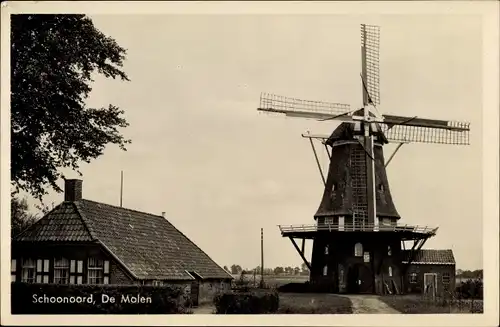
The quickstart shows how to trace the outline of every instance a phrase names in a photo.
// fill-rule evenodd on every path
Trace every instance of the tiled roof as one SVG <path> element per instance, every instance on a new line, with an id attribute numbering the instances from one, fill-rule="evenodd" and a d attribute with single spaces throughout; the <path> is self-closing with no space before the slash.
<path id="1" fill-rule="evenodd" d="M 421 249 L 415 253 L 414 259 L 411 262 L 411 264 L 455 264 L 455 261 L 452 249 L 443 249 L 445 250 L 437 249 Z M 407 262 L 410 254 L 410 250 L 404 250 L 403 253 L 403 261 Z"/>
<path id="2" fill-rule="evenodd" d="M 30 228 L 18 236 L 15 240 L 24 241 L 88 241 L 95 240 L 100 242 L 126 267 L 128 271 L 138 279 L 179 280 L 190 280 L 194 279 L 188 272 L 192 271 L 206 278 L 232 278 L 232 276 L 215 263 L 211 258 L 162 216 L 145 213 L 88 200 L 81 200 L 74 202 L 64 202 Z"/>
<path id="3" fill-rule="evenodd" d="M 94 240 L 89 231 L 81 219 L 79 215 L 75 214 L 75 205 L 71 202 L 63 202 L 25 231 L 20 234 L 16 239 L 20 241 L 61 241 L 65 242 L 78 241 L 90 241 Z"/>

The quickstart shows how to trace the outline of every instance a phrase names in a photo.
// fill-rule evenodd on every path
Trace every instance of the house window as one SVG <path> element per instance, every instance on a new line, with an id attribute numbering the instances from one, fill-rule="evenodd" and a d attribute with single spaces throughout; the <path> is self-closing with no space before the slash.
<path id="1" fill-rule="evenodd" d="M 393 275 L 392 267 L 390 265 L 388 268 L 388 276 L 390 277 L 394 276 Z"/>
<path id="2" fill-rule="evenodd" d="M 392 255 L 392 251 L 390 246 L 388 246 L 388 256 L 391 256 Z"/>
<path id="3" fill-rule="evenodd" d="M 417 282 L 417 273 L 414 272 L 410 274 L 409 282 L 413 284 L 416 284 Z"/>
<path id="4" fill-rule="evenodd" d="M 69 282 L 70 263 L 68 259 L 64 258 L 55 258 L 54 261 L 54 283 L 57 284 L 68 284 Z"/>
<path id="5" fill-rule="evenodd" d="M 157 280 L 153 280 L 152 285 L 155 286 L 163 286 L 163 281 Z"/>
<path id="6" fill-rule="evenodd" d="M 444 272 L 442 275 L 442 280 L 443 284 L 449 284 L 450 282 L 450 273 Z"/>
<path id="7" fill-rule="evenodd" d="M 363 256 L 363 247 L 361 243 L 356 243 L 354 247 L 354 254 L 356 257 L 360 257 Z"/>
<path id="8" fill-rule="evenodd" d="M 89 258 L 88 261 L 88 284 L 103 284 L 104 282 L 104 260 L 100 259 L 93 258 Z"/>
<path id="9" fill-rule="evenodd" d="M 328 270 L 328 268 L 326 264 L 323 269 L 323 276 L 327 276 Z"/>
<path id="10" fill-rule="evenodd" d="M 27 283 L 35 283 L 36 271 L 36 264 L 35 260 L 28 258 L 30 259 L 23 259 L 22 262 L 22 277 L 21 281 Z"/>
<path id="11" fill-rule="evenodd" d="M 16 273 L 17 265 L 17 261 L 16 259 L 12 259 L 11 262 L 11 282 L 15 282 L 16 280 Z"/>
<path id="12" fill-rule="evenodd" d="M 333 217 L 326 217 L 324 221 L 324 222 L 326 225 L 330 225 L 333 224 Z"/>
<path id="13" fill-rule="evenodd" d="M 328 255 L 329 253 L 329 247 L 327 244 L 325 247 L 325 255 Z"/>
<path id="14" fill-rule="evenodd" d="M 88 261 L 87 272 L 88 270 L 87 283 L 90 284 L 109 284 L 110 273 L 109 268 L 109 261 L 95 258 L 89 258 Z M 81 276 L 78 276 L 77 283 L 79 283 L 78 280 Z"/>
<path id="15" fill-rule="evenodd" d="M 48 259 L 38 259 L 36 265 L 36 282 L 39 283 L 49 283 L 49 268 L 50 260 Z"/>

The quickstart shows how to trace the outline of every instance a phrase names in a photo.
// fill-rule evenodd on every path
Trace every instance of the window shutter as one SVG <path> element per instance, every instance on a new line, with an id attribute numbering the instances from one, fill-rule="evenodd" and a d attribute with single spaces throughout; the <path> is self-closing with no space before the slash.
<path id="1" fill-rule="evenodd" d="M 41 273 L 43 269 L 42 268 L 43 264 L 43 260 L 42 259 L 38 259 L 37 261 L 36 270 L 37 273 Z"/>
<path id="2" fill-rule="evenodd" d="M 110 264 L 109 260 L 104 260 L 103 278 L 103 283 L 105 284 L 109 284 L 110 276 Z"/>
<path id="3" fill-rule="evenodd" d="M 82 284 L 83 282 L 83 276 L 77 276 L 77 284 Z"/>
<path id="4" fill-rule="evenodd" d="M 82 260 L 78 260 L 77 265 L 77 273 L 83 273 L 83 262 Z"/>
<path id="5" fill-rule="evenodd" d="M 17 264 L 17 260 L 15 259 L 11 259 L 11 282 L 15 282 L 16 280 Z"/>
<path id="6" fill-rule="evenodd" d="M 43 272 L 48 273 L 49 271 L 49 265 L 50 261 L 47 259 L 44 260 L 44 265 Z"/>
<path id="7" fill-rule="evenodd" d="M 70 284 L 75 284 L 75 277 L 76 276 L 72 275 L 69 280 Z"/>

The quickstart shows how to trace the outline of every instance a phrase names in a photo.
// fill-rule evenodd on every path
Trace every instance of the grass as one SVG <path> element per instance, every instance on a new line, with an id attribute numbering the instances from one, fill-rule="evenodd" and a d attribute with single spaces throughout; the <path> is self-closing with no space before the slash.
<path id="1" fill-rule="evenodd" d="M 309 276 L 297 275 L 264 275 L 264 281 L 267 286 L 271 288 L 277 288 L 283 285 L 291 283 L 300 283 L 305 282 L 309 280 Z M 253 274 L 244 274 L 244 280 L 248 282 L 250 286 L 255 287 L 259 285 L 261 278 L 260 274 L 255 276 L 255 282 Z M 232 275 L 236 280 L 240 280 L 241 275 Z"/>
<path id="2" fill-rule="evenodd" d="M 331 294 L 296 293 L 279 293 L 279 300 L 280 302 L 277 314 L 346 314 L 353 313 L 352 308 L 351 301 L 347 298 Z"/>
<path id="3" fill-rule="evenodd" d="M 426 300 L 420 295 L 402 295 L 392 296 L 389 295 L 385 296 L 381 296 L 380 300 L 395 309 L 405 314 L 429 314 L 452 313 L 483 313 L 483 304 L 482 300 L 474 300 L 476 301 L 466 300 L 444 301 L 441 299 L 434 301 Z"/>

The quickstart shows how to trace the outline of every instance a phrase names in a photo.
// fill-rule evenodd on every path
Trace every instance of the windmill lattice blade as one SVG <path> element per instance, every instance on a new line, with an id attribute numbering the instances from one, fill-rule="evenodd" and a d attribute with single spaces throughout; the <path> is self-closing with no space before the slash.
<path id="1" fill-rule="evenodd" d="M 458 130 L 439 128 L 404 125 L 388 125 L 383 122 L 380 126 L 387 139 L 392 142 L 406 142 L 429 143 L 442 144 L 465 145 L 469 145 L 469 134 L 468 123 L 456 123 L 468 128 L 464 130 Z"/>
<path id="2" fill-rule="evenodd" d="M 326 119 L 350 113 L 350 106 L 346 104 L 304 100 L 294 98 L 275 95 L 274 94 L 262 93 L 260 99 L 260 106 L 258 110 L 267 112 L 284 114 L 288 116 L 295 117 L 318 119 Z"/>
<path id="3" fill-rule="evenodd" d="M 366 84 L 366 88 L 373 103 L 374 104 L 380 104 L 380 78 L 379 59 L 380 37 L 380 26 L 361 24 L 361 39 L 364 62 L 363 76 Z"/>

